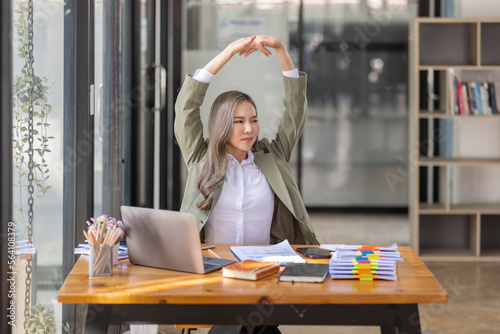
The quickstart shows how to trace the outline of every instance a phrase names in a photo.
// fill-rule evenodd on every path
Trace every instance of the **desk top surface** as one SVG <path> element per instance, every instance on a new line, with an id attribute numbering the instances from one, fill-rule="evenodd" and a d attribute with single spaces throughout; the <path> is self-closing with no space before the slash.
<path id="1" fill-rule="evenodd" d="M 443 303 L 447 301 L 447 294 L 433 275 L 410 247 L 398 247 L 404 262 L 398 263 L 397 271 L 398 281 L 384 281 L 334 280 L 327 277 L 324 283 L 302 283 L 278 282 L 277 273 L 256 281 L 227 278 L 223 278 L 220 271 L 203 275 L 186 273 L 133 265 L 127 259 L 121 260 L 114 267 L 112 276 L 89 277 L 88 256 L 80 257 L 58 293 L 58 301 L 62 303 L 81 304 L 156 304 L 160 303 L 179 304 L 251 304 L 262 303 L 285 304 L 404 304 L 427 303 Z M 216 245 L 214 251 L 223 258 L 234 259 L 233 255 L 229 249 L 230 245 Z M 311 260 L 307 262 L 328 263 L 328 260 Z M 211 256 L 206 250 L 202 255 Z"/>

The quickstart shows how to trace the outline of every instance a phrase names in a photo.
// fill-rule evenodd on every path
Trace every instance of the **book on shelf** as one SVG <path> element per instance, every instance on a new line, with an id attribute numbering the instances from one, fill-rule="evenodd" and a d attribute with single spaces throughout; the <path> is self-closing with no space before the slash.
<path id="1" fill-rule="evenodd" d="M 453 69 L 449 69 L 449 73 L 451 85 L 452 85 L 451 89 L 450 100 L 450 104 L 452 113 L 456 114 L 460 114 L 460 101 L 457 86 L 458 82 Z"/>
<path id="2" fill-rule="evenodd" d="M 495 84 L 492 82 L 488 82 L 468 81 L 470 82 L 458 81 L 452 72 L 450 72 L 450 79 L 452 83 L 452 87 L 449 99 L 451 112 L 457 115 L 490 115 L 499 113 L 496 98 Z"/>
<path id="3" fill-rule="evenodd" d="M 456 81 L 456 86 L 455 90 L 454 90 L 458 97 L 459 105 L 458 114 L 463 115 L 464 115 L 464 104 L 462 90 L 462 85 L 460 81 Z"/>
<path id="4" fill-rule="evenodd" d="M 322 283 L 326 278 L 328 274 L 329 270 L 329 264 L 309 263 L 292 263 L 287 265 L 283 271 L 279 274 L 278 281 L 299 282 Z"/>
<path id="5" fill-rule="evenodd" d="M 497 105 L 496 97 L 495 84 L 491 82 L 492 83 L 488 83 L 489 102 L 490 107 L 491 105 L 492 110 L 492 114 L 497 114 L 499 113 Z"/>
<path id="6" fill-rule="evenodd" d="M 332 279 L 348 279 L 371 280 L 375 279 L 386 280 L 397 280 L 397 262 L 404 261 L 397 249 L 397 244 L 385 247 L 360 245 L 322 245 L 319 247 L 329 249 L 333 252 L 329 264 L 329 271 Z"/>
<path id="7" fill-rule="evenodd" d="M 481 90 L 481 85 L 480 83 L 476 81 L 477 82 L 472 82 L 469 84 L 473 87 L 472 90 L 474 90 L 474 95 L 473 102 L 475 106 L 475 114 L 478 115 L 487 115 L 483 107 L 483 102 Z"/>
<path id="8" fill-rule="evenodd" d="M 279 271 L 280 265 L 275 263 L 267 262 L 256 261 L 248 259 L 243 261 L 234 263 L 230 265 L 226 266 L 222 268 L 222 277 L 235 278 L 249 280 L 257 280 L 275 273 Z"/>
<path id="9" fill-rule="evenodd" d="M 480 91 L 481 98 L 482 104 L 482 108 L 485 115 L 492 115 L 492 109 L 489 103 L 488 88 L 488 83 L 484 82 L 482 83 L 478 83 Z"/>
<path id="10" fill-rule="evenodd" d="M 479 107 L 478 108 L 479 105 L 476 92 L 476 86 L 474 82 L 469 82 L 468 84 L 467 82 L 468 93 L 467 97 L 469 105 L 469 114 L 473 115 L 477 115 L 480 114 Z"/>
<path id="11" fill-rule="evenodd" d="M 466 82 L 462 82 L 462 97 L 464 102 L 463 104 L 464 108 L 463 113 L 465 115 L 469 115 L 470 113 L 471 108 L 470 107 L 470 103 L 468 97 L 468 91 L 469 93 L 468 85 Z"/>

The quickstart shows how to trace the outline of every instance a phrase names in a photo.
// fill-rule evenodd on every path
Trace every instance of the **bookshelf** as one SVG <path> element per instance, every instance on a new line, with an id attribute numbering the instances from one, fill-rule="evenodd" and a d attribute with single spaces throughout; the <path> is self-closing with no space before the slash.
<path id="1" fill-rule="evenodd" d="M 456 81 L 471 82 L 494 82 L 497 100 L 500 95 L 500 44 L 497 39 L 500 34 L 500 19 L 416 18 L 410 30 L 412 60 L 410 78 L 411 82 L 410 153 L 409 161 L 411 241 L 413 249 L 426 261 L 485 261 L 500 262 L 500 188 L 493 185 L 496 179 L 500 179 L 500 114 L 481 114 L 457 113 Z M 425 79 L 434 77 L 434 97 L 430 99 Z M 481 192 L 484 186 L 484 192 L 493 196 L 473 196 L 474 191 Z M 481 175 L 476 182 L 472 175 Z M 459 149 L 460 145 L 468 146 L 468 149 Z M 474 148 L 474 141 L 482 144 Z M 467 181 L 473 185 L 467 188 Z M 483 130 L 466 130 L 471 128 Z"/>

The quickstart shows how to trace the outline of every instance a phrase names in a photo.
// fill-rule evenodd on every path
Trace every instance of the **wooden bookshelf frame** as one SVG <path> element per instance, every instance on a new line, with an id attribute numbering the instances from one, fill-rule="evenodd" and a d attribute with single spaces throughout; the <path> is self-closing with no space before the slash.
<path id="1" fill-rule="evenodd" d="M 494 240 L 490 233 L 500 231 L 500 203 L 451 204 L 450 184 L 451 180 L 450 171 L 453 166 L 500 166 L 500 157 L 470 158 L 424 157 L 420 156 L 420 121 L 427 119 L 456 119 L 485 118 L 496 119 L 499 115 L 458 115 L 453 112 L 448 98 L 451 93 L 452 83 L 448 74 L 449 69 L 465 71 L 500 71 L 500 49 L 496 38 L 492 41 L 491 36 L 500 36 L 500 19 L 416 18 L 410 30 L 410 51 L 412 56 L 410 77 L 412 88 L 410 126 L 410 149 L 413 168 L 410 179 L 410 200 L 411 244 L 415 251 L 426 261 L 453 261 L 468 262 L 483 261 L 500 262 L 500 235 Z M 441 202 L 430 204 L 420 202 L 420 167 L 438 167 L 444 180 L 444 193 L 440 198 Z M 434 231 L 441 232 L 441 220 L 450 226 L 455 219 L 462 231 L 467 231 L 466 246 L 456 248 L 447 246 L 445 241 L 435 247 L 422 246 L 427 242 L 420 237 Z M 440 100 L 438 111 L 420 109 L 420 72 L 434 70 L 440 81 L 440 93 L 446 96 Z M 450 50 L 450 43 L 457 46 Z M 461 50 L 463 54 L 453 54 Z M 423 226 L 421 219 L 427 220 Z M 432 224 L 427 219 L 434 219 Z M 497 105 L 500 98 L 497 94 Z M 453 232 L 449 237 L 454 238 Z"/>

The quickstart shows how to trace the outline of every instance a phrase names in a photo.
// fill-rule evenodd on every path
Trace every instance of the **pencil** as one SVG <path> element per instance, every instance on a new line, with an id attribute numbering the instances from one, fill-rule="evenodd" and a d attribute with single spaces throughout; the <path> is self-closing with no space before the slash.
<path id="1" fill-rule="evenodd" d="M 210 249 L 207 249 L 207 251 L 217 258 L 222 258 L 220 256 Z"/>

